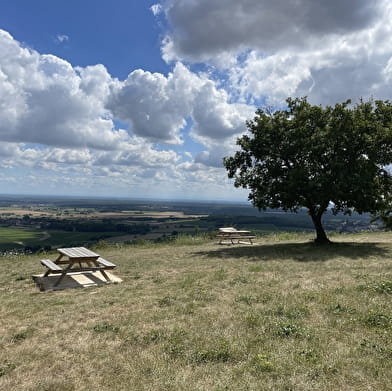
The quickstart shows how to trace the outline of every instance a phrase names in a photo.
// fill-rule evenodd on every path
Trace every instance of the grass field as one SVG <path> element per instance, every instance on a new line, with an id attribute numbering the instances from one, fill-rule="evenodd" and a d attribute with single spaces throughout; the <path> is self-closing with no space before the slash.
<path id="1" fill-rule="evenodd" d="M 50 230 L 52 231 L 48 231 L 48 237 L 45 239 L 40 241 L 39 243 L 41 247 L 49 246 L 53 248 L 64 247 L 70 247 L 84 244 L 93 241 L 97 241 L 101 238 L 106 238 L 118 236 L 118 232 L 72 232 L 56 231 Z"/>
<path id="2" fill-rule="evenodd" d="M 330 246 L 317 246 L 310 242 L 311 237 L 298 234 L 273 235 L 259 238 L 254 246 L 222 246 L 202 238 L 180 238 L 172 244 L 141 244 L 137 246 L 103 246 L 94 249 L 107 259 L 117 264 L 116 273 L 124 283 L 102 287 L 40 293 L 29 276 L 42 270 L 38 256 L 18 256 L 0 259 L 0 389 L 9 391 L 160 390 L 391 390 L 392 365 L 392 233 L 333 236 L 334 244 Z"/>
<path id="3" fill-rule="evenodd" d="M 51 231 L 45 231 L 26 228 L 16 228 L 0 227 L 0 251 L 17 250 L 22 250 L 26 247 L 31 247 L 33 248 L 38 246 L 44 248 L 47 246 L 55 248 L 79 245 L 90 242 L 99 240 L 102 238 L 106 238 L 118 236 L 118 232 L 70 232 L 50 230 Z"/>
<path id="4" fill-rule="evenodd" d="M 44 232 L 32 229 L 22 228 L 12 228 L 0 227 L 0 246 L 1 250 L 5 250 L 24 247 L 28 243 L 35 243 L 44 237 Z"/>

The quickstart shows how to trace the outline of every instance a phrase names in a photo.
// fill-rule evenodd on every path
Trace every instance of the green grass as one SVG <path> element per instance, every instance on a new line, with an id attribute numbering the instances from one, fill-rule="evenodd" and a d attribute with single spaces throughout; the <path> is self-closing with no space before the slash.
<path id="1" fill-rule="evenodd" d="M 117 264 L 116 274 L 123 279 L 123 283 L 104 287 L 40 293 L 29 276 L 42 270 L 38 256 L 18 256 L 0 259 L 0 389 L 11 390 L 193 390 L 389 390 L 392 363 L 392 233 L 333 236 L 334 243 L 329 246 L 317 246 L 310 242 L 311 235 L 290 234 L 276 234 L 260 237 L 253 246 L 218 246 L 215 241 L 204 238 L 181 237 L 170 243 L 153 244 L 145 242 L 133 246 L 101 244 L 94 249 L 107 259 Z"/>
<path id="2" fill-rule="evenodd" d="M 25 243 L 36 242 L 41 239 L 43 235 L 42 231 L 38 230 L 22 228 L 12 228 L 0 227 L 0 249 L 5 250 L 24 247 Z"/>
<path id="3" fill-rule="evenodd" d="M 100 238 L 106 238 L 120 235 L 118 232 L 79 232 L 51 231 L 44 232 L 41 230 L 37 230 L 26 228 L 10 228 L 0 227 L 0 251 L 17 250 L 23 249 L 27 247 L 35 248 L 39 247 L 44 248 L 47 246 L 55 248 L 79 245 L 100 240 Z"/>
<path id="4" fill-rule="evenodd" d="M 43 236 L 42 231 L 22 228 L 10 228 L 0 227 L 0 243 L 14 242 L 19 241 L 23 241 L 28 240 L 28 241 L 40 239 Z"/>
<path id="5" fill-rule="evenodd" d="M 39 243 L 42 247 L 49 246 L 54 248 L 63 247 L 70 247 L 90 242 L 94 242 L 102 238 L 107 238 L 120 235 L 116 232 L 75 232 L 53 231 L 47 231 L 51 236 L 47 239 L 43 240 Z"/>

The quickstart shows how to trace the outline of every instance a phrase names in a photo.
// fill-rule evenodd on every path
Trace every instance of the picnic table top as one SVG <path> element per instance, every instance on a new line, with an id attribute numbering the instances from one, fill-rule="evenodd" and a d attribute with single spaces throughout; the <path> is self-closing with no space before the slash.
<path id="1" fill-rule="evenodd" d="M 84 247 L 72 247 L 70 248 L 59 248 L 58 251 L 61 254 L 69 257 L 70 259 L 75 258 L 98 258 L 101 256 L 100 255 Z"/>
<path id="2" fill-rule="evenodd" d="M 227 234 L 246 234 L 251 232 L 247 230 L 238 230 L 232 227 L 222 227 L 224 228 L 219 228 L 220 233 Z"/>

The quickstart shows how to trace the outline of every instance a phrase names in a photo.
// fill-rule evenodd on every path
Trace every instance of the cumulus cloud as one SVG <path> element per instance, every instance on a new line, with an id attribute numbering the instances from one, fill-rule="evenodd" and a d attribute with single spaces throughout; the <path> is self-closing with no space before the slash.
<path id="1" fill-rule="evenodd" d="M 186 124 L 185 118 L 190 110 L 188 93 L 192 94 L 192 84 L 196 78 L 181 65 L 177 65 L 172 73 L 167 77 L 161 74 L 138 70 L 133 71 L 124 82 L 120 83 L 113 87 L 111 96 L 107 106 L 117 118 L 131 126 L 133 132 L 137 135 L 149 138 L 155 141 L 161 141 L 174 144 L 181 143 L 180 131 Z"/>
<path id="2" fill-rule="evenodd" d="M 390 99 L 392 42 L 390 38 L 392 31 L 392 6 L 388 0 L 377 0 L 373 2 L 346 0 L 342 1 L 300 0 L 293 2 L 282 0 L 271 2 L 266 0 L 214 1 L 167 0 L 163 4 L 163 10 L 171 28 L 163 41 L 162 51 L 165 60 L 181 59 L 191 61 L 205 61 L 229 74 L 231 92 L 236 89 L 242 102 L 257 104 L 281 105 L 288 96 L 307 96 L 315 103 L 328 104 L 347 99 L 373 96 L 382 99 Z"/>
<path id="3" fill-rule="evenodd" d="M 56 146 L 104 148 L 114 148 L 127 136 L 122 132 L 114 131 L 109 112 L 104 108 L 104 104 L 111 78 L 103 65 L 90 66 L 84 69 L 75 69 L 66 61 L 52 55 L 42 55 L 32 50 L 23 47 L 6 32 L 0 30 L 0 137 L 2 141 L 17 142 L 28 142 Z"/>
<path id="4" fill-rule="evenodd" d="M 164 4 L 164 11 L 172 30 L 166 36 L 163 52 L 166 59 L 185 58 L 191 60 L 208 60 L 224 52 L 237 53 L 249 49 L 256 49 L 265 52 L 270 52 L 290 47 L 301 48 L 315 43 L 319 37 L 338 35 L 362 30 L 371 24 L 379 14 L 382 0 L 376 0 L 372 2 L 365 0 L 333 0 L 329 1 L 319 0 L 299 0 L 295 1 L 279 0 L 272 1 L 266 0 L 197 0 L 167 0 Z"/>
<path id="5" fill-rule="evenodd" d="M 197 140 L 205 144 L 205 138 L 223 140 L 229 137 L 243 133 L 246 120 L 255 113 L 254 107 L 246 104 L 236 103 L 229 102 L 229 95 L 224 89 L 217 89 L 212 81 L 208 81 L 201 87 L 192 107 L 192 117 L 195 124 L 192 133 Z"/>
<path id="6" fill-rule="evenodd" d="M 392 54 L 392 42 L 389 38 L 392 32 L 392 10 L 390 6 L 385 8 L 384 16 L 367 29 L 337 37 L 326 37 L 320 39 L 318 48 L 305 48 L 300 51 L 282 50 L 266 56 L 255 50 L 250 52 L 243 61 L 238 63 L 230 72 L 233 85 L 237 86 L 243 98 L 259 99 L 265 97 L 270 104 L 279 104 L 288 96 L 307 96 L 314 102 L 325 104 L 331 104 L 351 98 L 355 100 L 362 98 L 375 97 L 379 99 L 391 99 L 390 59 Z"/>
<path id="7" fill-rule="evenodd" d="M 186 188 L 183 181 L 201 179 L 203 170 L 207 172 L 221 158 L 223 145 L 227 139 L 242 132 L 245 121 L 254 108 L 242 103 L 236 103 L 218 80 L 211 80 L 208 74 L 194 72 L 178 61 L 168 75 L 140 70 L 132 71 L 124 81 L 113 78 L 102 64 L 75 68 L 67 61 L 51 54 L 41 54 L 19 43 L 7 32 L 0 30 L 0 146 L 1 168 L 5 170 L 13 170 L 17 168 L 27 176 L 32 169 L 37 186 L 44 177 L 54 185 L 63 178 L 63 182 L 76 187 L 93 178 L 117 178 L 117 186 L 136 185 L 140 187 L 163 185 L 172 189 Z M 185 133 L 205 147 L 204 155 L 192 162 L 194 155 L 177 153 L 170 145 L 184 143 Z M 182 163 L 186 159 L 197 168 L 197 175 L 190 174 Z M 218 145 L 220 149 L 215 158 L 211 150 Z M 129 125 L 127 129 L 123 129 L 123 124 Z"/>
<path id="8" fill-rule="evenodd" d="M 191 118 L 193 123 L 192 135 L 196 138 L 222 139 L 242 132 L 245 121 L 254 108 L 245 104 L 235 103 L 230 102 L 230 95 L 205 75 L 199 75 L 192 72 L 181 63 L 177 63 L 172 72 L 166 77 L 161 74 L 137 70 L 131 73 L 125 81 L 112 87 L 112 94 L 108 102 L 107 106 L 116 117 L 129 124 L 135 134 L 155 141 L 176 144 L 182 144 L 181 130 L 187 125 L 186 118 Z"/>
<path id="9" fill-rule="evenodd" d="M 88 169 L 90 174 L 99 170 L 102 175 L 116 175 L 127 167 L 132 167 L 133 172 L 143 176 L 152 170 L 167 170 L 166 177 L 181 162 L 178 153 L 168 148 L 157 147 L 153 143 L 183 144 L 184 127 L 193 139 L 204 146 L 205 150 L 197 159 L 205 166 L 216 166 L 222 157 L 225 143 L 228 139 L 243 132 L 245 120 L 254 112 L 254 107 L 232 101 L 230 94 L 221 87 L 218 81 L 210 80 L 207 74 L 193 72 L 181 63 L 177 63 L 168 75 L 138 70 L 131 72 L 125 81 L 112 78 L 103 65 L 73 68 L 67 61 L 52 55 L 44 55 L 23 46 L 4 31 L 0 31 L 0 143 L 0 155 L 6 158 L 3 163 L 10 167 L 21 165 L 50 170 L 72 171 L 76 166 L 80 170 Z M 128 130 L 115 128 L 114 120 L 130 125 Z"/>
<path id="10" fill-rule="evenodd" d="M 124 81 L 113 78 L 103 64 L 76 68 L 63 59 L 49 54 L 44 55 L 22 45 L 0 29 L 0 165 L 5 170 L 16 167 L 37 170 L 35 178 L 53 177 L 53 184 L 61 175 L 70 187 L 90 186 L 96 190 L 106 182 L 118 188 L 134 187 L 148 193 L 148 187 L 160 185 L 177 194 L 202 193 L 206 182 L 216 195 L 231 188 L 222 165 L 223 157 L 234 153 L 236 138 L 246 130 L 245 121 L 253 117 L 256 106 L 263 104 L 280 106 L 288 96 L 308 96 L 313 103 L 330 104 L 350 98 L 369 97 L 391 99 L 392 67 L 392 7 L 389 0 L 338 0 L 275 0 L 163 0 L 149 8 L 157 20 L 167 18 L 160 26 L 170 26 L 163 34 L 162 54 L 171 70 L 166 74 L 149 72 L 142 69 L 132 70 Z M 58 35 L 58 41 L 66 42 L 67 37 Z M 206 66 L 199 67 L 202 60 Z"/>

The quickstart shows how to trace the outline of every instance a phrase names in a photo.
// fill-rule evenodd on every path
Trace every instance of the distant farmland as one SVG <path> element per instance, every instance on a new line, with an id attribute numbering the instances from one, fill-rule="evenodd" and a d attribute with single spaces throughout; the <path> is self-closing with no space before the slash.
<path id="1" fill-rule="evenodd" d="M 21 248 L 25 247 L 27 243 L 35 243 L 44 237 L 44 233 L 38 230 L 22 228 L 8 228 L 0 227 L 0 246 L 2 250 L 8 250 L 16 248 Z"/>
<path id="2" fill-rule="evenodd" d="M 179 235 L 213 234 L 221 226 L 232 226 L 249 230 L 258 235 L 264 235 L 273 232 L 313 232 L 314 228 L 306 211 L 302 210 L 297 213 L 287 213 L 277 210 L 260 211 L 246 203 L 171 201 L 150 201 L 116 200 L 32 197 L 28 198 L 9 198 L 0 196 L 0 252 L 12 250 L 33 252 L 58 248 L 82 245 L 91 245 L 102 240 L 113 242 L 132 242 L 140 240 L 167 241 Z M 353 232 L 378 229 L 376 225 L 370 223 L 370 219 L 368 215 L 336 216 L 329 212 L 325 214 L 324 225 L 329 232 Z"/>

